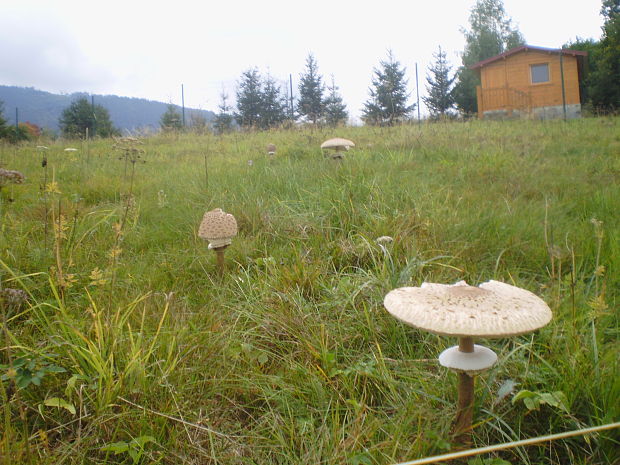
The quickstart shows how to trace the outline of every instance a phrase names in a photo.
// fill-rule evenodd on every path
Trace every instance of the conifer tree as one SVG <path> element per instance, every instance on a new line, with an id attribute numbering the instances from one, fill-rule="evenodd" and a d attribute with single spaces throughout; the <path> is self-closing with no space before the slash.
<path id="1" fill-rule="evenodd" d="M 300 75 L 299 96 L 297 107 L 297 111 L 300 116 L 304 117 L 315 125 L 321 120 L 324 114 L 324 108 L 323 99 L 324 87 L 321 76 L 318 72 L 318 65 L 313 55 L 309 54 L 306 60 L 306 65 L 305 72 Z"/>
<path id="2" fill-rule="evenodd" d="M 253 68 L 242 73 L 241 79 L 237 87 L 236 97 L 237 103 L 237 111 L 234 115 L 235 119 L 240 126 L 244 128 L 254 128 L 258 127 L 260 123 L 262 100 L 261 78 L 257 69 Z"/>
<path id="3" fill-rule="evenodd" d="M 160 126 L 163 131 L 178 131 L 182 129 L 182 119 L 181 115 L 178 111 L 176 106 L 171 103 L 167 105 L 167 109 L 162 115 L 160 119 Z"/>
<path id="4" fill-rule="evenodd" d="M 279 126 L 281 124 L 287 119 L 286 110 L 286 101 L 282 94 L 280 86 L 278 86 L 276 82 L 271 76 L 267 76 L 262 84 L 261 95 L 260 122 L 260 127 L 263 129 L 267 129 Z"/>
<path id="5" fill-rule="evenodd" d="M 435 119 L 442 118 L 449 116 L 451 110 L 455 104 L 452 88 L 455 76 L 450 77 L 451 68 L 448 64 L 446 58 L 446 53 L 439 48 L 438 53 L 434 54 L 435 62 L 428 70 L 430 74 L 426 76 L 427 84 L 426 89 L 429 96 L 421 97 L 429 110 L 431 117 Z"/>
<path id="6" fill-rule="evenodd" d="M 401 67 L 400 63 L 396 60 L 391 51 L 389 51 L 387 61 L 380 61 L 380 67 L 374 69 L 374 76 L 372 80 L 372 87 L 369 88 L 370 98 L 364 105 L 362 112 L 362 119 L 365 123 L 373 125 L 392 125 L 398 122 L 404 121 L 415 108 L 415 104 L 410 106 L 406 104 L 409 97 L 407 90 L 407 81 L 405 78 L 406 69 Z"/>
<path id="7" fill-rule="evenodd" d="M 219 113 L 214 117 L 213 128 L 217 134 L 223 134 L 231 131 L 233 126 L 234 118 L 232 114 L 232 109 L 228 102 L 228 94 L 222 89 L 220 96 L 220 103 L 218 106 Z"/>
<path id="8" fill-rule="evenodd" d="M 348 117 L 348 113 L 346 109 L 346 106 L 338 92 L 338 88 L 335 84 L 334 78 L 332 74 L 331 81 L 331 85 L 326 87 L 328 94 L 324 101 L 325 120 L 328 125 L 334 127 L 338 126 L 340 124 L 346 124 Z"/>
<path id="9" fill-rule="evenodd" d="M 476 86 L 480 84 L 478 76 L 475 71 L 470 70 L 469 66 L 483 60 L 502 53 L 525 43 L 524 38 L 517 28 L 513 28 L 511 19 L 507 18 L 502 0 L 478 0 L 471 11 L 469 19 L 470 30 L 462 30 L 466 40 L 465 48 L 462 54 L 462 65 L 457 72 L 457 80 L 454 90 L 455 101 L 460 111 L 465 114 L 472 114 L 477 111 Z"/>

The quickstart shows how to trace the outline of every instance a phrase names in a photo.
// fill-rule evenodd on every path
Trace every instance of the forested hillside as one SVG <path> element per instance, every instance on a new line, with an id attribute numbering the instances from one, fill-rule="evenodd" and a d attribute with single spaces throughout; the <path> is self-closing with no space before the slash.
<path id="1" fill-rule="evenodd" d="M 18 108 L 18 121 L 23 122 L 31 122 L 43 128 L 49 128 L 55 132 L 59 131 L 58 122 L 61 112 L 79 97 L 87 97 L 90 102 L 91 94 L 82 93 L 64 94 L 60 95 L 42 91 L 30 87 L 0 86 L 0 101 L 4 102 L 4 116 L 12 124 L 15 120 L 15 109 Z M 122 130 L 134 130 L 140 128 L 158 128 L 161 116 L 166 110 L 168 104 L 144 99 L 123 97 L 112 95 L 94 95 L 94 102 L 106 108 L 109 112 L 114 126 Z M 186 113 L 189 122 L 189 113 L 199 113 L 208 120 L 212 119 L 214 115 L 211 111 L 191 109 L 186 109 Z"/>

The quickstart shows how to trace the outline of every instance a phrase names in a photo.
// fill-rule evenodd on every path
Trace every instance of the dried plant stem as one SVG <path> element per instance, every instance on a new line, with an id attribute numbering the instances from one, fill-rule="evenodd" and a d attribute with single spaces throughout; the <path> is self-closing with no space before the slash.
<path id="1" fill-rule="evenodd" d="M 450 453 L 437 456 L 423 458 L 407 462 L 403 462 L 395 465 L 420 465 L 433 464 L 476 455 L 530 445 L 587 434 L 602 431 L 620 428 L 620 422 L 617 422 L 608 424 L 587 428 L 526 439 L 500 444 Z"/>
<path id="2" fill-rule="evenodd" d="M 48 198 L 47 188 L 48 178 L 48 168 L 47 159 L 44 155 L 42 162 L 42 166 L 44 170 L 43 194 L 44 196 L 44 245 L 46 252 L 48 248 L 48 217 L 49 213 Z"/>
<path id="3" fill-rule="evenodd" d="M 208 155 L 206 152 L 204 156 L 205 175 L 205 191 L 208 191 Z"/>

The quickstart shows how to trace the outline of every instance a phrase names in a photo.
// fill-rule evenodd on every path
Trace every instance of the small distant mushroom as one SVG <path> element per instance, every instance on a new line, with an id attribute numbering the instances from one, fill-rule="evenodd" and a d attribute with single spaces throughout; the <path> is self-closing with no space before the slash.
<path id="1" fill-rule="evenodd" d="M 544 301 L 529 291 L 499 281 L 490 281 L 482 284 L 478 287 L 468 285 L 464 280 L 453 285 L 425 283 L 418 287 L 405 287 L 392 290 L 385 296 L 384 306 L 394 317 L 413 327 L 441 335 L 459 337 L 459 345 L 445 350 L 439 356 L 440 365 L 457 371 L 459 376 L 458 391 L 458 406 L 454 429 L 458 442 L 469 443 L 471 439 L 474 393 L 474 375 L 492 367 L 498 356 L 490 349 L 473 343 L 473 337 L 494 338 L 513 336 L 527 333 L 545 326 L 552 318 L 551 310 Z"/>
<path id="2" fill-rule="evenodd" d="M 69 147 L 64 149 L 65 152 L 75 152 L 79 150 L 77 148 L 73 148 Z"/>
<path id="3" fill-rule="evenodd" d="M 238 228 L 236 220 L 232 214 L 225 213 L 220 207 L 205 213 L 199 228 L 198 236 L 210 242 L 208 248 L 216 252 L 218 271 L 223 274 L 224 268 L 224 251 L 232 242 L 232 238 L 237 235 Z"/>
<path id="4" fill-rule="evenodd" d="M 269 156 L 272 157 L 275 155 L 276 151 L 276 145 L 272 143 L 271 143 L 267 145 L 266 149 Z"/>
<path id="5" fill-rule="evenodd" d="M 343 151 L 348 151 L 350 148 L 355 146 L 354 142 L 346 139 L 340 138 L 333 138 L 327 140 L 320 145 L 321 149 L 330 149 L 334 152 L 328 152 L 331 159 L 340 159 L 344 158 Z"/>

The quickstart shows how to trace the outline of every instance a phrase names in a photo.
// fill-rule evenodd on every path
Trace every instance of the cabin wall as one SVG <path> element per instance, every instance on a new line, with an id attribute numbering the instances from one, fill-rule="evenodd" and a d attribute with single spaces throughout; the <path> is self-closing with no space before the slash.
<path id="1" fill-rule="evenodd" d="M 525 51 L 489 64 L 481 68 L 481 87 L 478 92 L 478 103 L 480 116 L 509 116 L 513 114 L 532 114 L 538 117 L 552 117 L 558 113 L 563 114 L 562 84 L 560 58 L 559 54 L 534 51 Z M 568 116 L 579 116 L 581 107 L 579 90 L 578 65 L 576 57 L 566 55 L 562 57 L 563 63 L 565 95 Z M 530 66 L 540 64 L 548 64 L 549 74 L 549 81 L 542 83 L 532 83 Z"/>

